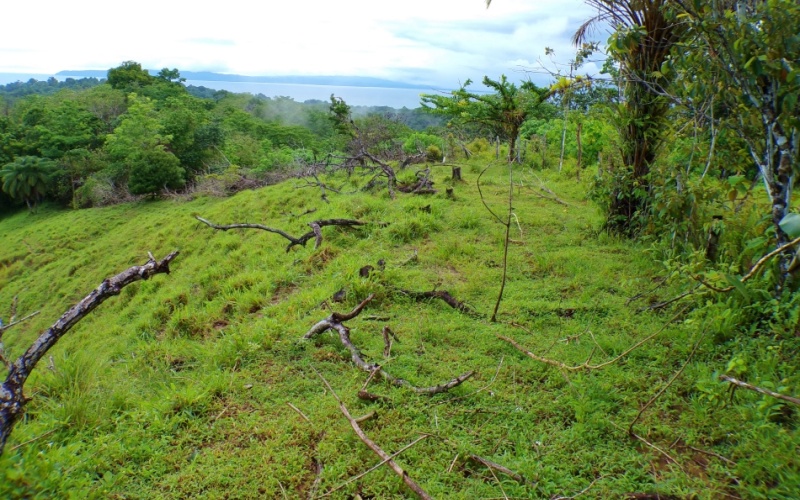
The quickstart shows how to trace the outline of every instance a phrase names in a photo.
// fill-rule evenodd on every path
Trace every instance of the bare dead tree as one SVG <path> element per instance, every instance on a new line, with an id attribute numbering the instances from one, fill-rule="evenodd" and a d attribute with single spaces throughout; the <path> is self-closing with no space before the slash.
<path id="1" fill-rule="evenodd" d="M 145 280 L 156 274 L 170 274 L 169 264 L 178 255 L 179 251 L 174 251 L 158 262 L 150 253 L 148 262 L 140 266 L 133 266 L 117 275 L 106 279 L 92 292 L 62 315 L 53 325 L 42 333 L 37 339 L 8 369 L 7 377 L 0 387 L 0 454 L 15 424 L 22 416 L 27 399 L 24 395 L 24 385 L 36 365 L 55 344 L 61 338 L 77 323 L 110 297 L 118 295 L 124 287 L 136 281 Z"/>

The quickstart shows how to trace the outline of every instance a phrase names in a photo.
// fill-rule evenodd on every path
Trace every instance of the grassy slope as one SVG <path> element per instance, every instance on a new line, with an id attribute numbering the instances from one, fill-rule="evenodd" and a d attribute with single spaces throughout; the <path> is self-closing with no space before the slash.
<path id="1" fill-rule="evenodd" d="M 21 314 L 41 309 L 40 316 L 6 333 L 4 343 L 12 356 L 104 278 L 146 260 L 147 250 L 159 257 L 176 248 L 182 250 L 169 275 L 131 285 L 84 320 L 51 351 L 53 367 L 39 366 L 26 388 L 33 400 L 0 459 L 0 496 L 53 496 L 141 498 L 306 496 L 315 479 L 315 463 L 324 464 L 319 492 L 327 491 L 379 461 L 354 434 L 312 368 L 324 374 L 355 416 L 377 410 L 378 418 L 362 424 L 369 436 L 391 454 L 422 433 L 434 433 L 397 459 L 420 485 L 437 498 L 538 497 L 575 494 L 597 480 L 587 495 L 600 498 L 641 491 L 714 497 L 748 473 L 683 445 L 712 450 L 747 464 L 746 453 L 771 450 L 759 467 L 781 466 L 796 472 L 796 431 L 772 425 L 762 447 L 754 436 L 734 434 L 747 416 L 735 408 L 712 409 L 699 398 L 694 384 L 722 367 L 710 358 L 710 339 L 672 388 L 643 417 L 637 429 L 684 464 L 682 471 L 620 430 L 685 361 L 699 332 L 694 324 L 678 323 L 621 362 L 591 373 L 565 373 L 525 357 L 494 335 L 510 335 L 535 352 L 578 365 L 594 350 L 594 361 L 605 361 L 663 326 L 674 312 L 638 314 L 627 298 L 650 288 L 656 272 L 641 247 L 594 232 L 600 219 L 583 194 L 587 187 L 553 176 L 547 184 L 571 204 L 568 208 L 534 196 L 530 177 L 517 192 L 508 284 L 499 319 L 524 325 L 526 330 L 465 316 L 440 301 L 416 303 L 396 289 L 444 289 L 484 313 L 490 312 L 498 291 L 504 227 L 493 221 L 477 198 L 475 166 L 465 169 L 467 182 L 456 186 L 457 199 L 403 195 L 391 201 L 386 194 L 331 195 L 327 205 L 313 189 L 294 189 L 291 182 L 222 199 L 201 198 L 190 202 L 165 201 L 70 212 L 45 210 L 33 217 L 23 212 L 0 220 L 0 310 L 4 316 L 13 296 L 19 293 Z M 473 368 L 477 376 L 449 393 L 428 397 L 373 381 L 370 390 L 389 399 L 372 405 L 354 397 L 368 376 L 351 365 L 348 353 L 330 332 L 309 343 L 298 340 L 315 323 L 330 313 L 319 304 L 344 287 L 348 299 L 335 310 L 346 311 L 372 292 L 377 296 L 360 317 L 349 322 L 353 339 L 368 360 L 380 361 L 388 371 L 421 386 L 437 384 Z M 218 223 L 257 222 L 301 234 L 310 220 L 341 217 L 392 223 L 354 229 L 324 228 L 324 245 L 284 251 L 286 239 L 257 230 L 216 232 L 192 219 L 194 213 Z M 334 494 L 403 498 L 409 492 L 385 466 Z M 504 210 L 507 180 L 500 166 L 486 176 L 484 194 L 498 213 Z M 502 464 L 537 483 L 529 487 L 464 459 L 473 453 Z M 383 360 L 382 324 L 366 317 L 384 315 L 401 340 Z M 362 279 L 358 268 L 385 259 L 387 269 Z M 777 474 L 772 493 L 792 490 Z M 438 186 L 443 187 L 450 170 L 436 166 Z M 310 419 L 308 423 L 286 404 L 291 402 Z M 318 212 L 292 218 L 310 207 Z"/>

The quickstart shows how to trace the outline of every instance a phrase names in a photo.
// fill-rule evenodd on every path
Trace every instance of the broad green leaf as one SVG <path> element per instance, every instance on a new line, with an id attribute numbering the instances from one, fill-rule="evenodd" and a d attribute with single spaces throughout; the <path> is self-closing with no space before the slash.
<path id="1" fill-rule="evenodd" d="M 726 274 L 725 273 L 725 277 L 729 284 L 730 284 L 741 294 L 743 298 L 748 299 L 749 294 L 745 286 L 739 278 Z"/>
<path id="2" fill-rule="evenodd" d="M 791 238 L 795 238 L 800 237 L 800 214 L 794 213 L 788 213 L 779 223 L 780 228 Z"/>

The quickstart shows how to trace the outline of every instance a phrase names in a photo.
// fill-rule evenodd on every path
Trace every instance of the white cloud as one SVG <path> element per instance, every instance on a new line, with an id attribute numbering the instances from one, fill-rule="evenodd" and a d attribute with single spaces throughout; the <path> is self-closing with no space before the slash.
<path id="1" fill-rule="evenodd" d="M 201 70 L 256 75 L 308 74 L 372 76 L 451 86 L 464 79 L 511 74 L 522 66 L 534 65 L 546 46 L 554 47 L 558 56 L 567 57 L 574 51 L 569 44 L 569 34 L 592 13 L 580 0 L 561 1 L 495 0 L 487 11 L 484 0 L 406 0 L 398 3 L 369 0 L 300 0 L 256 3 L 238 0 L 216 3 L 158 0 L 141 0 L 135 3 L 102 2 L 94 0 L 41 0 L 37 2 L 14 2 L 4 7 L 6 23 L 0 33 L 0 72 L 52 73 L 64 69 L 106 69 L 132 59 L 149 68 L 176 67 L 182 70 Z"/>

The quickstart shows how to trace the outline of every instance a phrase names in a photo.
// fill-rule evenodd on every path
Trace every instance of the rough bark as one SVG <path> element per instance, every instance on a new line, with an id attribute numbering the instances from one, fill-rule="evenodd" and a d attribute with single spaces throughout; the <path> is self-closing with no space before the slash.
<path id="1" fill-rule="evenodd" d="M 134 266 L 115 276 L 106 279 L 92 292 L 62 315 L 51 327 L 44 331 L 22 356 L 17 359 L 9 368 L 6 380 L 0 387 L 0 454 L 15 423 L 22 417 L 27 400 L 24 395 L 24 384 L 36 365 L 55 344 L 62 337 L 76 324 L 107 299 L 120 293 L 124 287 L 136 281 L 145 280 L 156 274 L 170 274 L 169 264 L 179 254 L 176 250 L 158 262 L 151 256 L 148 262 L 140 266 Z"/>

